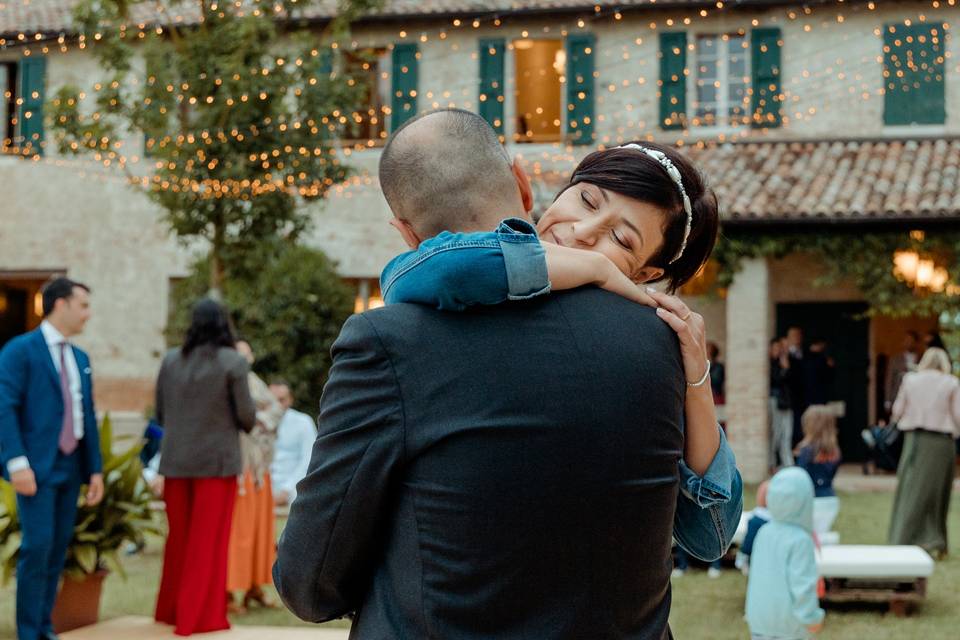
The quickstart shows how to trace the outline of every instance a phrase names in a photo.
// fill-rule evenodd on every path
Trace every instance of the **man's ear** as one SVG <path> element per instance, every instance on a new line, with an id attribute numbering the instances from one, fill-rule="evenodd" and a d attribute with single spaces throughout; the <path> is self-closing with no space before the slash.
<path id="1" fill-rule="evenodd" d="M 413 228 L 408 221 L 394 217 L 390 221 L 390 225 L 394 227 L 400 234 L 404 241 L 410 249 L 415 250 L 418 248 L 422 241 L 422 240 Z"/>
<path id="2" fill-rule="evenodd" d="M 532 191 L 532 186 L 526 173 L 520 165 L 518 158 L 515 158 L 511 166 L 511 169 L 517 183 L 520 193 L 522 203 L 525 212 L 530 213 L 534 206 L 534 199 Z"/>

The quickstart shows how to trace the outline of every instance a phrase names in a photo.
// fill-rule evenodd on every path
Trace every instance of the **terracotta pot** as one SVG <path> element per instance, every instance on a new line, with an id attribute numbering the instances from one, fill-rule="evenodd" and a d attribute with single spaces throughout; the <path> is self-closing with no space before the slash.
<path id="1" fill-rule="evenodd" d="M 89 574 L 79 580 L 64 576 L 52 613 L 52 624 L 56 633 L 62 633 L 76 628 L 95 624 L 99 617 L 99 607 L 103 580 L 108 575 L 108 571 L 100 570 L 93 574 Z"/>

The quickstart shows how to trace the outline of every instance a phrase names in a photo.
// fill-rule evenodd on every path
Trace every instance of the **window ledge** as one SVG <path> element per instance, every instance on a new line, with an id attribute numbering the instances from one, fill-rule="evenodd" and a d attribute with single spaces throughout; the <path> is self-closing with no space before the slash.
<path id="1" fill-rule="evenodd" d="M 920 135 L 926 136 L 947 135 L 947 129 L 945 124 L 925 124 L 923 125 L 883 125 L 882 132 L 884 136 L 895 137 L 906 137 Z"/>
<path id="2" fill-rule="evenodd" d="M 709 137 L 714 138 L 724 134 L 727 138 L 744 137 L 748 136 L 755 130 L 745 124 L 744 126 L 690 126 L 685 129 L 676 129 L 666 130 L 665 133 L 670 133 L 678 131 L 682 131 L 694 137 Z"/>

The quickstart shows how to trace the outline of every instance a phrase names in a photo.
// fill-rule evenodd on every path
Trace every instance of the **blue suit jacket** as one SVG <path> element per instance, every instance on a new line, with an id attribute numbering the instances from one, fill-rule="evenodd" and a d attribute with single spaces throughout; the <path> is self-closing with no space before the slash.
<path id="1" fill-rule="evenodd" d="M 64 410 L 59 377 L 42 332 L 38 329 L 10 340 L 0 352 L 0 467 L 7 478 L 7 462 L 19 456 L 26 456 L 39 484 L 43 483 L 52 470 L 57 455 Z M 93 395 L 92 377 L 89 358 L 85 352 L 73 346 L 73 352 L 80 372 L 84 418 L 84 436 L 79 443 L 77 452 L 81 459 L 81 469 L 85 482 L 91 474 L 101 472 L 102 465 Z"/>

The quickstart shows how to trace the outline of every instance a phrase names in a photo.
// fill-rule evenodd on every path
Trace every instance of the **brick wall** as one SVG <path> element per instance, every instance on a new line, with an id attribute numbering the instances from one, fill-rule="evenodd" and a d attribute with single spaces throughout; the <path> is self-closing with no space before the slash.
<path id="1" fill-rule="evenodd" d="M 768 401 L 769 369 L 768 358 L 769 314 L 765 313 L 769 306 L 769 273 L 767 262 L 762 259 L 752 259 L 744 262 L 742 270 L 729 290 L 726 304 L 727 318 L 727 434 L 738 461 L 738 465 L 745 480 L 749 482 L 758 482 L 766 476 L 767 469 L 768 425 Z"/>

